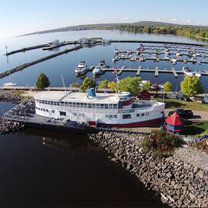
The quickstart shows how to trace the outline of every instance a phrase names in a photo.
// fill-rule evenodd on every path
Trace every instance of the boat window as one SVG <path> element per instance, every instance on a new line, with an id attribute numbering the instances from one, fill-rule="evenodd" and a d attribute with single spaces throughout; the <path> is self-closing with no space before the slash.
<path id="1" fill-rule="evenodd" d="M 110 118 L 113 118 L 113 115 L 110 115 Z"/>
<path id="2" fill-rule="evenodd" d="M 105 104 L 105 109 L 108 109 L 108 104 Z"/>
<path id="3" fill-rule="evenodd" d="M 61 106 L 64 106 L 66 104 L 63 102 L 61 102 Z"/>
<path id="4" fill-rule="evenodd" d="M 112 104 L 109 104 L 109 108 L 112 109 Z"/>
<path id="5" fill-rule="evenodd" d="M 131 115 L 129 114 L 124 114 L 123 117 L 123 119 L 131 119 Z"/>
<path id="6" fill-rule="evenodd" d="M 144 113 L 141 113 L 141 116 L 144 116 Z"/>
<path id="7" fill-rule="evenodd" d="M 106 118 L 109 118 L 109 115 L 105 115 Z"/>
<path id="8" fill-rule="evenodd" d="M 91 108 L 91 103 L 88 103 L 88 108 Z"/>
<path id="9" fill-rule="evenodd" d="M 113 104 L 113 108 L 116 109 L 117 109 L 117 104 Z"/>
<path id="10" fill-rule="evenodd" d="M 72 103 L 72 106 L 75 107 L 76 107 L 76 103 Z"/>
<path id="11" fill-rule="evenodd" d="M 87 107 L 87 103 L 83 103 L 85 108 Z"/>
<path id="12" fill-rule="evenodd" d="M 149 112 L 146 112 L 146 116 L 150 115 L 149 114 Z"/>
<path id="13" fill-rule="evenodd" d="M 101 104 L 101 108 L 104 108 L 104 104 Z"/>
<path id="14" fill-rule="evenodd" d="M 140 114 L 135 115 L 138 117 L 140 117 Z"/>
<path id="15" fill-rule="evenodd" d="M 72 106 L 72 103 L 70 102 L 67 103 L 69 104 L 67 105 Z"/>
<path id="16" fill-rule="evenodd" d="M 55 111 L 53 110 L 50 112 L 55 113 Z"/>
<path id="17" fill-rule="evenodd" d="M 66 112 L 60 111 L 60 115 L 62 116 L 66 116 Z"/>
<path id="18" fill-rule="evenodd" d="M 96 104 L 96 108 L 100 108 L 100 104 Z"/>
<path id="19" fill-rule="evenodd" d="M 92 108 L 95 108 L 95 104 L 92 104 Z"/>
<path id="20" fill-rule="evenodd" d="M 115 115 L 114 114 L 114 118 L 117 118 L 119 116 Z"/>
<path id="21" fill-rule="evenodd" d="M 80 103 L 80 107 L 83 107 L 83 103 Z"/>
<path id="22" fill-rule="evenodd" d="M 77 107 L 80 107 L 80 103 L 77 103 Z"/>

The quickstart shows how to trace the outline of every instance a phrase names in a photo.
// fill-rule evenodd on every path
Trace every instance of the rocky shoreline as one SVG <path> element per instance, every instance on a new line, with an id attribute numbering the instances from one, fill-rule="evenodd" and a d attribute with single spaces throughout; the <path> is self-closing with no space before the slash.
<path id="1" fill-rule="evenodd" d="M 142 182 L 148 190 L 154 190 L 158 194 L 160 194 L 162 202 L 167 204 L 172 207 L 208 207 L 208 171 L 202 166 L 198 165 L 198 159 L 191 164 L 189 160 L 185 157 L 189 157 L 189 154 L 185 154 L 187 151 L 183 152 L 183 147 L 179 148 L 178 153 L 168 157 L 160 159 L 154 159 L 152 152 L 144 150 L 141 146 L 144 136 L 143 134 L 127 133 L 115 132 L 101 131 L 96 134 L 88 134 L 89 138 L 103 147 L 106 151 L 112 155 L 111 160 L 122 165 Z M 204 162 L 208 161 L 206 157 Z"/>
<path id="2" fill-rule="evenodd" d="M 13 132 L 17 132 L 21 129 L 24 128 L 24 124 L 20 122 L 7 120 L 2 118 L 0 120 L 0 134 L 5 134 Z"/>
<path id="3" fill-rule="evenodd" d="M 5 102 L 17 103 L 17 104 L 21 102 L 22 101 L 22 97 L 14 94 L 10 92 L 0 91 L 0 101 Z"/>

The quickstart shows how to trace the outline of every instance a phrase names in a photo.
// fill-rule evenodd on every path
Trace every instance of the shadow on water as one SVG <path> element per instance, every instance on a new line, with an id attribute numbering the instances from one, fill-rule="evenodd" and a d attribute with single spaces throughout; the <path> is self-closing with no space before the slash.
<path id="1" fill-rule="evenodd" d="M 1 200 L 0 201 L 0 206 L 44 206 L 59 207 L 63 206 L 72 207 L 110 207 L 157 207 L 168 206 L 161 203 L 160 198 L 155 197 L 155 193 L 151 191 L 147 191 L 141 183 L 121 166 L 110 161 L 105 151 L 96 144 L 91 141 L 85 136 L 61 133 L 27 128 L 15 134 L 2 135 L 0 139 L 0 162 L 1 166 L 0 179 L 1 184 L 0 189 Z"/>

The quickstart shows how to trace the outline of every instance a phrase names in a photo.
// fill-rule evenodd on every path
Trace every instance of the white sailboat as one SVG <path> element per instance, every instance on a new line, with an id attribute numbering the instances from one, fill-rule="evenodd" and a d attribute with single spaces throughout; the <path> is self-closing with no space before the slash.
<path id="1" fill-rule="evenodd" d="M 4 83 L 4 87 L 11 87 L 11 86 L 16 86 L 16 83 L 15 83 L 11 81 L 11 74 L 10 74 L 10 69 L 9 69 L 9 79 L 10 79 L 10 82 Z M 7 55 L 7 62 L 9 67 L 9 60 Z M 6 46 L 6 54 L 7 54 L 7 46 Z M 9 68 L 10 68 L 10 67 Z"/>

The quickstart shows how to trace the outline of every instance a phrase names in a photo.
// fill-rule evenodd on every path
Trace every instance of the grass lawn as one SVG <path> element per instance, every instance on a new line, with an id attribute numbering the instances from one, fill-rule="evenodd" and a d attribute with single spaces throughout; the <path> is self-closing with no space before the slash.
<path id="1" fill-rule="evenodd" d="M 204 104 L 190 101 L 179 100 L 175 99 L 164 99 L 164 101 L 166 104 L 166 108 L 174 108 L 172 109 L 180 108 L 192 110 L 199 111 L 208 111 L 208 104 Z"/>
<path id="2" fill-rule="evenodd" d="M 201 122 L 197 121 L 199 122 L 193 122 L 192 124 L 192 122 L 185 124 L 184 125 L 184 129 L 182 133 L 180 134 L 183 134 L 192 136 L 196 135 L 195 136 L 204 134 L 207 129 L 208 131 L 208 121 L 199 121 Z"/>

